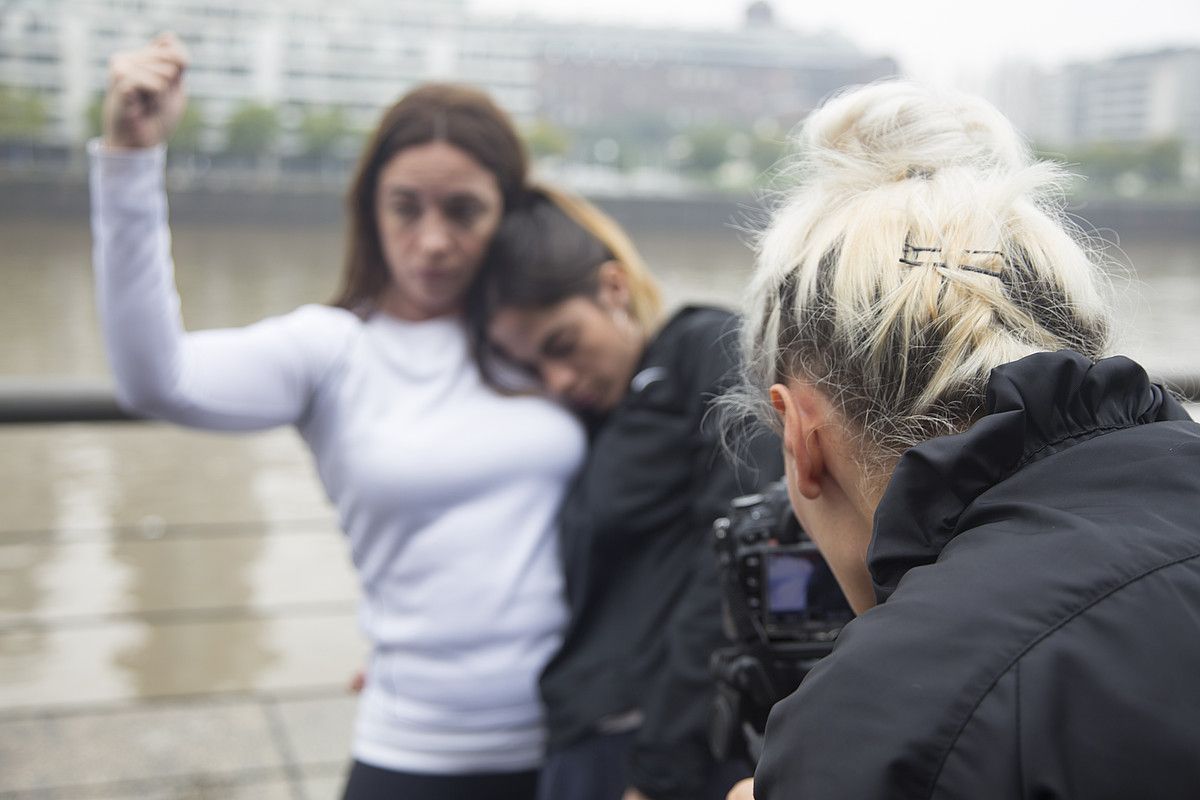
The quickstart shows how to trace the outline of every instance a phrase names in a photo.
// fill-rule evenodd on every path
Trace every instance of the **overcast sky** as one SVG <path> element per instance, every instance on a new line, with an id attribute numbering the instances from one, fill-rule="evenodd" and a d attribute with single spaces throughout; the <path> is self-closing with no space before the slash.
<path id="1" fill-rule="evenodd" d="M 1069 60 L 1086 60 L 1118 53 L 1178 45 L 1200 46 L 1200 0 L 1001 0 L 994 2 L 966 0 L 774 0 L 776 15 L 789 27 L 810 33 L 830 29 L 842 32 L 870 53 L 894 55 L 911 77 L 973 89 L 990 70 L 1007 59 L 1018 58 L 1049 66 Z M 529 13 L 550 18 L 640 25 L 730 29 L 740 25 L 746 1 L 738 0 L 525 0 L 468 0 L 472 9 L 489 14 Z"/>

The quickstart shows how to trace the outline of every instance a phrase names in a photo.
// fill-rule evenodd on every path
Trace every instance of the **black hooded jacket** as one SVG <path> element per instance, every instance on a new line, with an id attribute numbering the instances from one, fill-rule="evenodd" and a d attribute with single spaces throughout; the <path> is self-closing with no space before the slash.
<path id="1" fill-rule="evenodd" d="M 630 753 L 629 780 L 653 800 L 696 797 L 713 762 L 706 742 L 715 686 L 708 666 L 711 652 L 724 644 L 712 533 L 713 520 L 727 512 L 731 498 L 760 489 L 783 471 L 778 439 L 762 435 L 745 448 L 744 457 L 736 466 L 723 451 L 711 401 L 737 378 L 737 318 L 717 308 L 688 307 L 675 314 L 647 346 L 627 394 L 594 431 L 587 461 L 565 500 L 561 515 L 561 548 L 571 615 L 564 642 L 541 676 L 552 752 L 597 734 L 601 719 L 637 709 L 645 717 Z"/>
<path id="2" fill-rule="evenodd" d="M 773 709 L 754 790 L 758 800 L 793 798 L 1200 798 L 1200 427 L 1133 362 L 1119 357 L 1094 363 L 1071 351 L 1032 355 L 994 370 L 988 386 L 987 415 L 963 434 L 930 440 L 903 455 L 877 511 L 868 560 L 880 604 L 846 627 L 833 653 L 808 676 L 798 691 Z"/>

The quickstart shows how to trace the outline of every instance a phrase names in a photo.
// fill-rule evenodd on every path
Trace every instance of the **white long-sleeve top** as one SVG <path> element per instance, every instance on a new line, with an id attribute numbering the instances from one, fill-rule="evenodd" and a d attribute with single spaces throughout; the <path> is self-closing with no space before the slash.
<path id="1" fill-rule="evenodd" d="M 501 396 L 482 383 L 459 317 L 408 323 L 380 313 L 363 320 L 346 310 L 314 305 L 240 329 L 184 332 L 174 282 L 163 175 L 164 149 L 110 153 L 94 141 L 90 149 L 94 258 L 100 316 L 121 403 L 136 411 L 189 426 L 230 431 L 294 424 L 311 449 L 321 481 L 340 516 L 364 590 L 360 620 L 374 648 L 356 727 L 353 756 L 366 763 L 396 770 L 449 773 L 530 768 L 539 763 L 543 745 L 542 717 L 536 686 L 539 672 L 558 646 L 566 617 L 554 519 L 567 483 L 584 457 L 585 437 L 577 420 L 543 398 Z"/>

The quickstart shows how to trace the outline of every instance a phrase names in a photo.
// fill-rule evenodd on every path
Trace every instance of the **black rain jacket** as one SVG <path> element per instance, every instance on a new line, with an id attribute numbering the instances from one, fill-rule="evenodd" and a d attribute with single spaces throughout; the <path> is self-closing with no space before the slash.
<path id="1" fill-rule="evenodd" d="M 866 798 L 1079 798 L 1200 798 L 1200 427 L 1134 363 L 1120 356 L 1094 363 L 1075 352 L 1036 354 L 993 370 L 987 390 L 987 415 L 963 434 L 930 440 L 903 455 L 878 509 L 868 560 L 880 604 L 846 626 L 835 649 L 771 715 L 755 786 L 757 800 Z"/>
<path id="2" fill-rule="evenodd" d="M 645 716 L 631 753 L 630 782 L 654 800 L 695 797 L 713 762 L 706 741 L 715 687 L 708 668 L 711 652 L 725 643 L 711 529 L 714 519 L 727 513 L 730 498 L 760 489 L 783 472 L 778 439 L 762 435 L 746 450 L 746 463 L 736 468 L 722 450 L 712 400 L 737 378 L 737 318 L 716 308 L 687 307 L 672 317 L 647 347 L 624 399 L 594 430 L 586 462 L 566 498 L 561 515 L 561 547 L 570 617 L 564 643 L 541 676 L 540 687 L 546 708 L 551 752 L 594 734 L 601 719 L 637 709 Z"/>

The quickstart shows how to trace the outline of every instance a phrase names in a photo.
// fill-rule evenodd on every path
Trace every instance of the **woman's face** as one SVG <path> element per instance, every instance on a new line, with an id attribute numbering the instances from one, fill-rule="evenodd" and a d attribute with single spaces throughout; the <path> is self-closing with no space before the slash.
<path id="1" fill-rule="evenodd" d="M 375 214 L 381 249 L 392 280 L 381 301 L 382 309 L 400 318 L 418 321 L 457 312 L 502 216 L 504 202 L 495 176 L 462 150 L 441 140 L 407 148 L 394 155 L 380 170 L 375 193 Z"/>
<path id="2" fill-rule="evenodd" d="M 606 412 L 615 407 L 626 392 L 645 345 L 645 333 L 630 318 L 624 306 L 607 302 L 602 288 L 600 297 L 573 297 L 545 309 L 504 308 L 495 314 L 489 328 L 489 339 L 505 356 L 538 375 L 549 392 L 578 411 Z"/>

